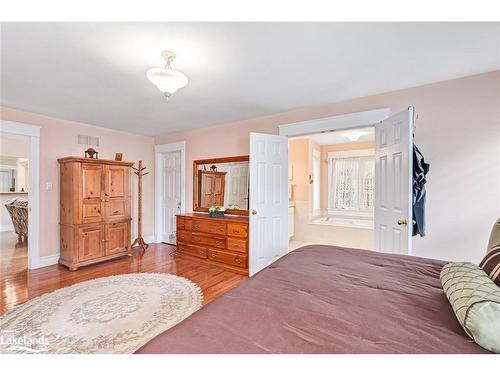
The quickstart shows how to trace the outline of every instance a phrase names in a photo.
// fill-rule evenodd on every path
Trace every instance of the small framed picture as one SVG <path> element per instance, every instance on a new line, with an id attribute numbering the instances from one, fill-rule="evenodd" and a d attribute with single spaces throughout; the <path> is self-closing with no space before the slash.
<path id="1" fill-rule="evenodd" d="M 115 153 L 115 161 L 122 161 L 123 153 Z"/>

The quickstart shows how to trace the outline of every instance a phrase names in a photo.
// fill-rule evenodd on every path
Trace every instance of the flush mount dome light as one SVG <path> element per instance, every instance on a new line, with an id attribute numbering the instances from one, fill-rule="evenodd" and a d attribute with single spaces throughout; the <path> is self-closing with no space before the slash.
<path id="1" fill-rule="evenodd" d="M 341 135 L 345 137 L 351 142 L 355 142 L 358 141 L 360 137 L 364 135 L 364 133 L 362 132 L 346 132 Z"/>
<path id="2" fill-rule="evenodd" d="M 163 51 L 162 55 L 166 62 L 165 68 L 150 68 L 146 73 L 148 80 L 156 86 L 164 95 L 167 99 L 178 90 L 186 86 L 189 81 L 187 76 L 181 72 L 173 69 L 171 66 L 172 61 L 176 58 L 176 54 L 170 51 Z"/>

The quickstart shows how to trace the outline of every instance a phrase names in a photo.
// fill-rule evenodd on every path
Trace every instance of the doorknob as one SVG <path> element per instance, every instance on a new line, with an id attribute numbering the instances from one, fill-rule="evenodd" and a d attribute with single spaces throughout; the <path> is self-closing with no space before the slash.
<path id="1" fill-rule="evenodd" d="M 252 210 L 251 213 L 252 215 L 256 215 L 257 213 L 257 211 L 256 210 Z"/>
<path id="2" fill-rule="evenodd" d="M 407 219 L 399 219 L 397 222 L 398 225 L 406 226 L 408 224 Z"/>

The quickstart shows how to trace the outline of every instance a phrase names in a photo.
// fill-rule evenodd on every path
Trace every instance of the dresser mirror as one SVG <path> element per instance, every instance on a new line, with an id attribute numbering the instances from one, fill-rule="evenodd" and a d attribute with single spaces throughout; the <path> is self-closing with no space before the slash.
<path id="1" fill-rule="evenodd" d="M 209 207 L 213 205 L 225 206 L 227 214 L 242 215 L 248 215 L 249 199 L 249 155 L 231 157 L 195 160 L 193 168 L 193 210 L 199 212 L 208 212 Z"/>

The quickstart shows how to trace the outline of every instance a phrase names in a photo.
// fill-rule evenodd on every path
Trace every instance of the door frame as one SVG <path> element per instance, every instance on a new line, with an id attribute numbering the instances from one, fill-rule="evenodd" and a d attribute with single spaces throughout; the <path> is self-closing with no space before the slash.
<path id="1" fill-rule="evenodd" d="M 181 198 L 181 212 L 182 214 L 186 212 L 185 182 L 186 168 L 185 160 L 186 156 L 186 141 L 181 141 L 165 144 L 155 145 L 155 242 L 160 242 L 161 238 L 160 234 L 163 221 L 161 214 L 161 204 L 160 200 L 161 190 L 161 183 L 163 180 L 163 169 L 159 167 L 160 165 L 160 159 L 164 153 L 179 151 L 181 152 L 181 174 L 180 172 L 181 186 L 180 196 Z"/>
<path id="2" fill-rule="evenodd" d="M 384 107 L 371 110 L 350 113 L 304 121 L 287 124 L 278 126 L 279 130 L 279 135 L 287 136 L 289 138 L 313 134 L 330 132 L 369 126 L 373 126 L 391 116 L 390 108 Z M 311 203 L 312 191 L 312 185 L 309 185 L 309 198 Z M 288 185 L 288 180 L 282 182 Z M 309 214 L 311 216 L 312 210 Z"/>
<path id="3" fill-rule="evenodd" d="M 385 107 L 377 109 L 359 112 L 350 113 L 334 116 L 304 121 L 281 125 L 279 127 L 279 135 L 283 135 L 289 137 L 293 137 L 313 134 L 327 132 L 350 129 L 372 125 L 374 125 L 388 118 L 391 114 L 389 108 Z"/>
<path id="4" fill-rule="evenodd" d="M 25 136 L 27 136 L 29 141 L 29 154 L 28 158 L 29 162 L 28 173 L 29 173 L 28 190 L 28 267 L 30 269 L 34 269 L 53 264 L 51 257 L 40 257 L 40 174 L 40 126 L 18 122 L 3 120 L 0 121 L 0 134 L 4 133 Z"/>

